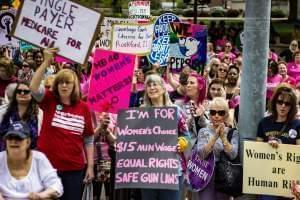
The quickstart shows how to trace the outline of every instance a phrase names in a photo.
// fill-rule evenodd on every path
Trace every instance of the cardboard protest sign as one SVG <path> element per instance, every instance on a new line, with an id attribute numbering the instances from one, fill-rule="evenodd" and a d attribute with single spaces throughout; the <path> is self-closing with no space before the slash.
<path id="1" fill-rule="evenodd" d="M 101 14 L 97 12 L 82 6 L 69 0 L 56 0 L 52 1 L 34 0 L 24 0 L 19 11 L 12 33 L 16 37 L 40 47 L 60 47 L 59 55 L 67 58 L 82 64 L 87 60 L 88 54 L 92 47 L 92 41 L 94 37 L 96 28 L 100 21 Z"/>
<path id="2" fill-rule="evenodd" d="M 115 181 L 117 189 L 124 188 L 135 188 L 162 189 L 179 190 L 178 174 L 178 170 L 180 163 L 176 151 L 176 147 L 178 135 L 177 130 L 177 112 L 176 107 L 149 107 L 147 108 L 133 108 L 126 110 L 121 110 L 118 115 L 117 126 L 117 143 L 116 147 L 117 151 L 116 158 L 116 174 Z"/>
<path id="3" fill-rule="evenodd" d="M 278 149 L 272 148 L 268 143 L 244 141 L 244 145 L 243 176 L 243 193 L 252 194 L 260 194 L 280 196 L 292 197 L 291 192 L 291 184 L 293 180 L 298 184 L 300 184 L 300 173 L 299 175 L 300 167 L 300 150 L 299 152 L 300 147 L 297 145 L 292 145 L 280 144 Z"/>
<path id="4" fill-rule="evenodd" d="M 119 109 L 128 108 L 130 95 L 131 85 L 135 60 L 135 56 L 133 55 L 114 52 L 100 49 L 96 49 L 94 57 L 94 61 L 92 70 L 88 95 L 88 106 L 93 110 L 101 112 L 106 112 L 117 113 Z"/>
<path id="5" fill-rule="evenodd" d="M 170 22 L 169 31 L 170 42 L 169 45 L 170 48 L 169 53 L 171 68 L 172 69 L 180 72 L 184 65 L 186 65 L 198 71 L 198 68 L 202 65 L 203 67 L 206 62 L 207 46 L 207 27 L 202 25 L 192 24 L 186 23 Z"/>
<path id="6" fill-rule="evenodd" d="M 18 45 L 18 40 L 17 40 L 9 35 L 12 29 L 14 20 L 15 20 L 16 10 L 14 9 L 10 9 L 6 10 L 0 10 L 0 45 L 4 45 L 17 47 Z"/>
<path id="7" fill-rule="evenodd" d="M 111 49 L 114 51 L 124 53 L 129 53 L 137 55 L 145 55 L 149 53 L 150 53 L 152 44 L 153 34 L 153 24 L 139 24 L 141 25 L 133 24 L 114 24 L 113 26 L 112 39 L 112 44 Z"/>
<path id="8" fill-rule="evenodd" d="M 160 66 L 166 66 L 169 55 L 169 27 L 169 23 L 172 22 L 180 22 L 180 20 L 178 16 L 172 13 L 164 13 L 157 18 L 154 24 L 154 34 L 156 38 L 153 40 L 151 52 L 149 56 L 148 55 L 149 62 L 153 64 L 157 62 L 160 63 Z"/>
<path id="9" fill-rule="evenodd" d="M 104 17 L 104 19 L 101 24 L 100 33 L 100 38 L 98 42 L 97 40 L 98 46 L 98 48 L 109 50 L 111 46 L 111 35 L 112 25 L 115 24 L 123 24 L 134 23 L 137 21 L 132 19 L 114 18 L 108 17 Z"/>
<path id="10" fill-rule="evenodd" d="M 134 19 L 149 19 L 151 15 L 150 12 L 150 1 L 130 1 L 128 4 L 128 6 L 129 18 Z"/>

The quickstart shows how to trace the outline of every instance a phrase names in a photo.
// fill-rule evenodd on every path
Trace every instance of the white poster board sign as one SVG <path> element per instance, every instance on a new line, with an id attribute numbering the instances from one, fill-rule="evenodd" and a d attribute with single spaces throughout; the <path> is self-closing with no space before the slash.
<path id="1" fill-rule="evenodd" d="M 130 2 L 129 2 L 128 6 L 129 18 L 134 19 L 149 19 L 151 15 L 150 12 L 150 1 L 132 1 Z"/>
<path id="2" fill-rule="evenodd" d="M 12 46 L 17 47 L 18 45 L 18 40 L 17 40 L 9 35 L 13 27 L 14 19 L 15 21 L 16 10 L 11 8 L 12 9 L 4 10 L 0 10 L 0 45 Z"/>
<path id="3" fill-rule="evenodd" d="M 116 18 L 108 17 L 104 17 L 104 19 L 101 24 L 100 31 L 100 39 L 97 41 L 96 42 L 98 46 L 96 47 L 102 49 L 109 50 L 111 46 L 111 35 L 112 25 L 115 24 L 123 24 L 134 23 L 138 21 L 132 19 Z"/>
<path id="4" fill-rule="evenodd" d="M 13 36 L 14 36 L 28 42 L 40 47 L 60 47 L 59 55 L 82 64 L 87 60 L 89 50 L 91 49 L 91 43 L 96 32 L 96 29 L 100 21 L 101 14 L 71 1 L 67 0 L 41 1 L 43 0 L 23 0 L 13 31 Z"/>
<path id="5" fill-rule="evenodd" d="M 135 24 L 115 24 L 114 26 L 113 24 L 112 41 L 112 50 L 117 52 L 133 54 L 138 55 L 145 55 L 150 53 L 152 45 L 153 33 L 153 24 L 143 24 L 139 25 Z"/>

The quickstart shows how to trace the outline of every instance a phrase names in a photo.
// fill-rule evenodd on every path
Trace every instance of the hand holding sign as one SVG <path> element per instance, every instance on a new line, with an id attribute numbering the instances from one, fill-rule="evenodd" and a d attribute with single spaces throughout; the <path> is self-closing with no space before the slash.
<path id="1" fill-rule="evenodd" d="M 55 47 L 53 48 L 48 48 L 44 49 L 43 53 L 44 55 L 44 60 L 48 62 L 51 62 L 53 59 L 55 55 L 59 50 L 59 48 Z"/>

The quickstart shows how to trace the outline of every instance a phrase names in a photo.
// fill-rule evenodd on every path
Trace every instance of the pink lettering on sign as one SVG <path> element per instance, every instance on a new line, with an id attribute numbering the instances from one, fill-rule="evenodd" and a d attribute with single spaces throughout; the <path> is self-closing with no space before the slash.
<path id="1" fill-rule="evenodd" d="M 141 173 L 140 179 L 142 183 L 159 183 L 159 173 L 143 173 L 142 175 Z"/>
<path id="2" fill-rule="evenodd" d="M 120 172 L 116 173 L 116 178 L 115 182 L 118 183 L 136 183 L 138 182 L 139 172 L 131 172 L 125 173 Z"/>
<path id="3" fill-rule="evenodd" d="M 94 61 L 92 70 L 91 75 L 90 86 L 88 94 L 88 106 L 93 110 L 101 112 L 106 112 L 117 113 L 119 109 L 123 109 L 128 108 L 129 104 L 130 93 L 135 59 L 134 55 L 113 52 L 100 49 L 96 49 L 94 56 Z"/>
<path id="4" fill-rule="evenodd" d="M 174 114 L 175 110 L 171 108 L 156 108 L 154 109 L 155 117 L 156 118 L 170 119 L 174 120 Z"/>
<path id="5" fill-rule="evenodd" d="M 69 63 L 74 64 L 74 62 L 61 56 L 57 56 L 59 55 L 55 56 L 55 62 L 60 63 Z"/>

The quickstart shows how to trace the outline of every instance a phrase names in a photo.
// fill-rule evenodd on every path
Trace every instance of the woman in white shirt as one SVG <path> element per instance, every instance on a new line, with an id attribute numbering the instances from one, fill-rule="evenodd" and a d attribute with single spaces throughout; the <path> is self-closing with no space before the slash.
<path id="1" fill-rule="evenodd" d="M 21 199 L 47 199 L 60 197 L 63 193 L 63 187 L 61 181 L 57 175 L 56 171 L 52 166 L 44 154 L 38 151 L 30 150 L 30 145 L 31 141 L 29 128 L 25 123 L 17 121 L 12 123 L 4 137 L 7 149 L 4 151 L 0 152 L 0 200 Z"/>

